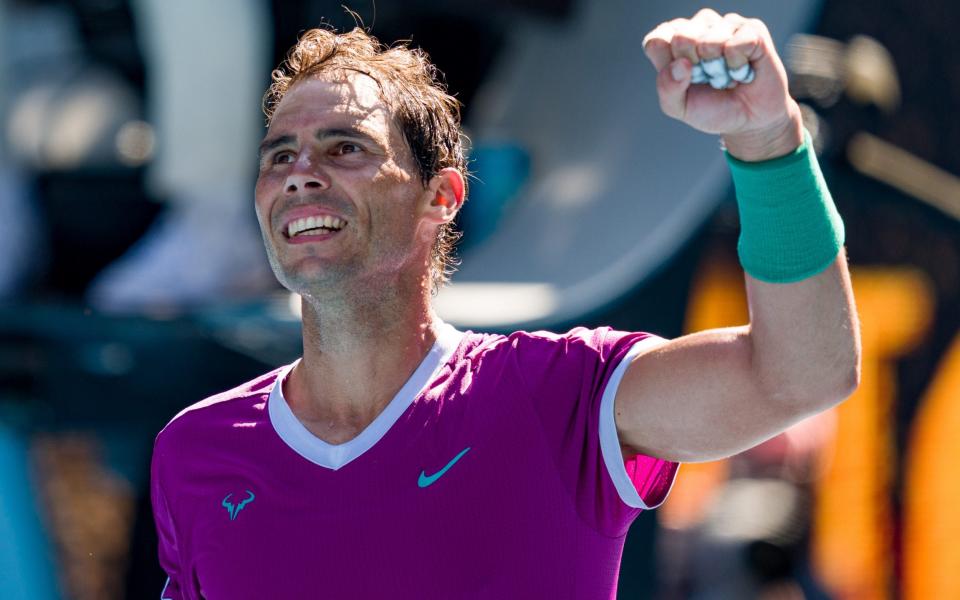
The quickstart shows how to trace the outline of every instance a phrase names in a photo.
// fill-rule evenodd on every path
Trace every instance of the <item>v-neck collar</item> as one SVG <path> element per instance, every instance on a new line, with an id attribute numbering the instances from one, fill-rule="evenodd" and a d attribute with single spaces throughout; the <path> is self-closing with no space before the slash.
<path id="1" fill-rule="evenodd" d="M 436 341 L 415 371 L 379 415 L 356 437 L 342 444 L 333 445 L 321 440 L 309 431 L 293 413 L 283 395 L 282 383 L 300 359 L 288 365 L 279 373 L 269 397 L 268 410 L 272 426 L 283 441 L 293 450 L 308 460 L 322 467 L 337 470 L 360 456 L 376 444 L 390 429 L 453 354 L 464 334 L 448 324 L 443 323 L 438 327 Z"/>

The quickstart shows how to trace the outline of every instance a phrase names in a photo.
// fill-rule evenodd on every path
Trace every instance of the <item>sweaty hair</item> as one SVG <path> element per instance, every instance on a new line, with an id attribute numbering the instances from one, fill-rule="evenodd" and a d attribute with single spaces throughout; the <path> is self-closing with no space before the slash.
<path id="1" fill-rule="evenodd" d="M 263 109 L 269 123 L 277 107 L 288 90 L 298 82 L 325 72 L 352 71 L 367 75 L 378 83 L 383 101 L 391 111 L 414 157 L 422 182 L 426 183 L 443 168 L 452 167 L 467 175 L 460 124 L 460 102 L 448 93 L 442 76 L 424 52 L 401 43 L 388 47 L 359 27 L 342 34 L 328 29 L 316 28 L 305 32 L 288 54 L 285 62 L 272 73 L 272 82 L 263 99 Z M 440 227 L 431 252 L 431 280 L 434 292 L 448 281 L 458 262 L 454 254 L 454 247 L 461 235 L 451 222 Z"/>

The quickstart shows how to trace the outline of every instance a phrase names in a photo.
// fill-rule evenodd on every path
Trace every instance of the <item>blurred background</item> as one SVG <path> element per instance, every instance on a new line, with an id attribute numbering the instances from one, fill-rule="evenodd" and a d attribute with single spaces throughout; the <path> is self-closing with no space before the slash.
<path id="1" fill-rule="evenodd" d="M 179 409 L 296 358 L 300 351 L 298 306 L 269 273 L 253 212 L 256 147 L 265 124 L 258 105 L 272 69 L 303 30 L 324 22 L 346 29 L 355 23 L 338 2 L 294 0 L 0 0 L 0 598 L 18 600 L 157 598 L 163 585 L 146 487 L 152 438 Z M 621 565 L 620 598 L 907 599 L 960 598 L 960 469 L 960 268 L 960 62 L 960 4 L 943 0 L 797 0 L 781 3 L 717 1 L 712 8 L 763 18 L 773 32 L 844 222 L 864 341 L 863 385 L 849 401 L 744 454 L 716 463 L 685 465 L 666 505 L 637 519 L 631 531 Z M 652 70 L 640 47 L 643 35 L 661 21 L 694 13 L 703 5 L 685 0 L 382 0 L 349 6 L 383 42 L 408 39 L 429 52 L 464 105 L 474 180 L 463 214 L 462 267 L 436 301 L 443 317 L 461 328 L 496 331 L 606 324 L 670 336 L 748 321 L 735 249 L 738 226 L 731 185 L 717 142 L 659 114 Z"/>

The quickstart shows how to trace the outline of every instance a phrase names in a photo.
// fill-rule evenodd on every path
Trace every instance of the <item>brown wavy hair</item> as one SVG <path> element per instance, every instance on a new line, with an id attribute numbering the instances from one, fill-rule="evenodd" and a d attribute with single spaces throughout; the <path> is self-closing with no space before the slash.
<path id="1" fill-rule="evenodd" d="M 449 94 L 442 74 L 430 61 L 426 53 L 403 42 L 388 47 L 358 26 L 345 34 L 324 28 L 312 29 L 303 34 L 289 52 L 285 61 L 272 72 L 272 83 L 263 98 L 263 110 L 269 123 L 277 107 L 288 90 L 298 82 L 325 72 L 354 71 L 370 76 L 380 87 L 382 99 L 391 111 L 412 153 L 424 185 L 443 168 L 452 167 L 458 169 L 467 178 L 467 164 L 464 153 L 465 138 L 460 127 L 460 102 Z M 451 222 L 440 227 L 431 253 L 431 277 L 434 293 L 447 282 L 459 262 L 454 253 L 454 246 L 462 235 Z"/>

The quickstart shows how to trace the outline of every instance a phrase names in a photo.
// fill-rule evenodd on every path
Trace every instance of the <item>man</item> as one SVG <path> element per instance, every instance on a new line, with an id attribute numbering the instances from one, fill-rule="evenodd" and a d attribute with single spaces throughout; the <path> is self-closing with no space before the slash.
<path id="1" fill-rule="evenodd" d="M 462 333 L 439 321 L 431 309 L 432 291 L 445 279 L 452 221 L 467 194 L 456 102 L 441 90 L 424 55 L 403 48 L 383 49 L 358 29 L 343 35 L 314 29 L 302 37 L 265 98 L 270 127 L 262 145 L 255 202 L 268 255 L 279 281 L 303 297 L 303 358 L 184 411 L 158 435 L 151 484 L 162 565 L 170 577 L 163 598 L 613 598 L 624 537 L 636 514 L 664 501 L 680 461 L 710 460 L 739 452 L 844 399 L 858 384 L 859 343 L 838 218 L 804 135 L 797 105 L 788 95 L 786 75 L 765 27 L 756 20 L 706 11 L 661 25 L 647 36 L 643 49 L 658 71 L 657 89 L 664 112 L 701 130 L 723 136 L 740 197 L 743 231 L 740 247 L 751 310 L 751 325 L 665 340 L 647 334 L 577 328 L 565 334 L 518 332 L 509 336 Z M 720 89 L 692 84 L 693 70 L 721 56 L 733 78 Z"/>

